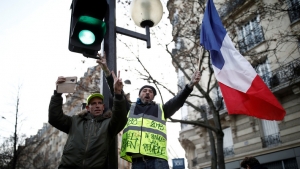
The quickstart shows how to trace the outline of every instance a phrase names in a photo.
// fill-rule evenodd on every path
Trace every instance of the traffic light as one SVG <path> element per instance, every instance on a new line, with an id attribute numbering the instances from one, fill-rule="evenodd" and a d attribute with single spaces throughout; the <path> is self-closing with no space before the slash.
<path id="1" fill-rule="evenodd" d="M 103 39 L 106 32 L 106 25 L 103 20 L 107 11 L 108 5 L 106 0 L 73 0 L 71 6 L 72 11 L 71 15 L 71 19 L 69 39 L 69 50 L 73 52 L 81 53 L 87 57 L 95 57 L 100 49 L 101 47 L 101 43 Z"/>

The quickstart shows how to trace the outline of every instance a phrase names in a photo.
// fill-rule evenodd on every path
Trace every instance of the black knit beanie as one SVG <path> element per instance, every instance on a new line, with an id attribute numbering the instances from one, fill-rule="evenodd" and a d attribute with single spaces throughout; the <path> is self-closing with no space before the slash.
<path id="1" fill-rule="evenodd" d="M 154 96 L 156 95 L 156 89 L 153 87 L 149 85 L 145 85 L 142 87 L 141 88 L 139 91 L 139 96 L 141 92 L 144 88 L 148 88 L 152 89 Z"/>

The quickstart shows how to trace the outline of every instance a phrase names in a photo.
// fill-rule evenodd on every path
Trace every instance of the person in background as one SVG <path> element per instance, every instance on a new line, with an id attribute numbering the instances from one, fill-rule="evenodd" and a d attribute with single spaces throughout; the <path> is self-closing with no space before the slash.
<path id="1" fill-rule="evenodd" d="M 243 167 L 245 169 L 267 169 L 266 167 L 262 166 L 258 160 L 254 157 L 250 157 L 252 156 L 248 157 L 245 157 L 241 163 L 241 167 Z"/>

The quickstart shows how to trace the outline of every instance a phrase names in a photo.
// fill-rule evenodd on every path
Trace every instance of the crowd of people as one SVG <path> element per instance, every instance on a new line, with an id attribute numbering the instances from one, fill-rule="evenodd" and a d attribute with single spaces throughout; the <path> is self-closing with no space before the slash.
<path id="1" fill-rule="evenodd" d="M 138 97 L 136 101 L 132 103 L 127 100 L 123 90 L 123 84 L 119 71 L 117 75 L 107 67 L 105 53 L 104 56 L 99 55 L 97 62 L 101 67 L 106 77 L 107 84 L 109 85 L 113 99 L 112 106 L 108 106 L 104 105 L 104 97 L 110 98 L 112 96 L 104 96 L 100 93 L 96 92 L 89 95 L 86 101 L 86 109 L 76 115 L 70 116 L 64 114 L 62 109 L 63 103 L 62 93 L 58 93 L 55 89 L 49 105 L 49 123 L 56 128 L 68 134 L 68 138 L 64 148 L 59 169 L 69 169 L 84 168 L 93 169 L 108 168 L 109 164 L 109 148 L 112 146 L 114 137 L 123 129 L 121 152 L 120 157 L 132 163 L 132 169 L 169 169 L 168 161 L 167 146 L 166 119 L 172 116 L 178 110 L 182 107 L 185 101 L 192 91 L 194 86 L 200 81 L 201 75 L 200 71 L 195 70 L 190 82 L 174 97 L 164 104 L 155 103 L 153 100 L 157 94 L 156 89 L 150 85 L 145 85 L 140 88 Z M 66 78 L 60 75 L 55 83 L 58 85 L 65 82 Z"/>
<path id="2" fill-rule="evenodd" d="M 201 71 L 195 70 L 190 82 L 175 96 L 164 104 L 160 104 L 153 101 L 157 93 L 156 89 L 150 85 L 145 85 L 140 88 L 136 102 L 131 102 L 128 97 L 128 94 L 124 94 L 123 87 L 123 83 L 119 71 L 117 75 L 109 69 L 106 62 L 106 56 L 98 54 L 99 58 L 97 62 L 101 67 L 106 77 L 107 83 L 110 89 L 111 96 L 104 96 L 99 92 L 93 93 L 88 96 L 86 100 L 86 109 L 73 116 L 69 116 L 64 114 L 62 109 L 63 103 L 62 93 L 58 93 L 55 89 L 49 105 L 49 123 L 59 130 L 68 134 L 68 138 L 64 148 L 59 167 L 59 169 L 80 169 L 82 168 L 95 169 L 109 168 L 110 162 L 110 155 L 109 151 L 114 142 L 113 139 L 119 132 L 123 130 L 120 158 L 132 163 L 132 169 L 169 169 L 168 161 L 167 146 L 166 119 L 171 117 L 175 112 L 181 108 L 186 100 L 193 90 L 193 87 L 201 80 Z M 267 169 L 254 157 L 245 157 L 239 166 L 245 169 Z M 104 97 L 112 98 L 112 105 L 107 107 L 104 103 Z M 60 75 L 56 82 L 56 86 L 65 82 L 66 78 Z"/>

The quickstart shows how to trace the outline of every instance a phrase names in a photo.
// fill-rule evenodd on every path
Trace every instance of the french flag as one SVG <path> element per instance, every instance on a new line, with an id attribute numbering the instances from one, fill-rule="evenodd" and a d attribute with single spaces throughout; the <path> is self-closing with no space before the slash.
<path id="1" fill-rule="evenodd" d="M 235 48 L 223 25 L 212 0 L 208 0 L 202 24 L 200 35 L 200 43 L 205 49 L 210 51 L 210 53 L 212 64 L 217 81 L 218 80 L 221 91 L 229 114 L 242 114 L 268 120 L 283 120 L 286 113 L 282 106 L 267 86 L 259 76 L 251 65 Z"/>

